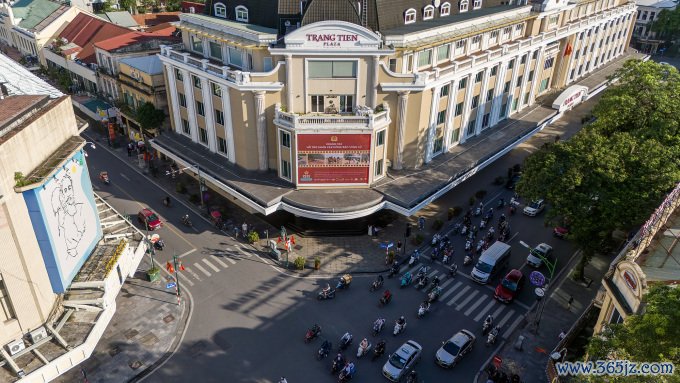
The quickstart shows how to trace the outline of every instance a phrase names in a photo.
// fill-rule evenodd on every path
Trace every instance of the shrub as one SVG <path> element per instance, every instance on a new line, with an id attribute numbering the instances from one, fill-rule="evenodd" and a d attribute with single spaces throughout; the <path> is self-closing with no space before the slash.
<path id="1" fill-rule="evenodd" d="M 494 183 L 497 185 L 501 185 L 505 183 L 505 177 L 501 176 L 499 176 L 495 178 Z"/>
<path id="2" fill-rule="evenodd" d="M 482 189 L 475 192 L 475 196 L 476 198 L 481 200 L 482 199 L 487 195 L 487 191 L 483 189 Z"/>
<path id="3" fill-rule="evenodd" d="M 295 268 L 299 270 L 303 270 L 305 266 L 306 261 L 305 257 L 301 256 L 298 256 L 294 261 Z"/>
<path id="4" fill-rule="evenodd" d="M 453 213 L 454 217 L 455 217 L 459 216 L 462 212 L 462 207 L 458 206 L 454 206 L 456 207 L 453 207 Z"/>
<path id="5" fill-rule="evenodd" d="M 260 239 L 259 235 L 256 231 L 252 230 L 250 231 L 249 231 L 247 235 L 247 239 L 250 244 L 253 244 L 259 241 Z"/>
<path id="6" fill-rule="evenodd" d="M 423 235 L 419 233 L 413 239 L 413 244 L 417 246 L 421 244 L 424 240 L 424 236 Z"/>
<path id="7" fill-rule="evenodd" d="M 187 192 L 187 188 L 186 187 L 182 182 L 178 182 L 176 185 L 176 191 L 179 193 L 183 194 Z"/>
<path id="8" fill-rule="evenodd" d="M 317 256 L 314 260 L 314 268 L 315 270 L 319 270 L 320 268 L 321 259 Z"/>
<path id="9" fill-rule="evenodd" d="M 196 203 L 200 202 L 200 198 L 198 194 L 196 193 L 194 193 L 190 195 L 189 200 L 192 203 Z"/>
<path id="10" fill-rule="evenodd" d="M 433 228 L 437 231 L 439 231 L 444 225 L 443 221 L 440 219 L 436 219 L 433 223 Z"/>

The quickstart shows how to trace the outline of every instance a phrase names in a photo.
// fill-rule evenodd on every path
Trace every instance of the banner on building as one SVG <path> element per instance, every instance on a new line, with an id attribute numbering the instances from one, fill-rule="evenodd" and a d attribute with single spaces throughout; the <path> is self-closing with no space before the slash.
<path id="1" fill-rule="evenodd" d="M 371 139 L 371 134 L 297 134 L 297 172 L 298 184 L 304 185 L 323 184 L 368 184 L 369 178 Z"/>

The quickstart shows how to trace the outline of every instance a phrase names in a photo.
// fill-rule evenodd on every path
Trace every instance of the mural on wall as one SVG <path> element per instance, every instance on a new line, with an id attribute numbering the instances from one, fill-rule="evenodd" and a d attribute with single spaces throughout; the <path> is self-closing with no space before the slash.
<path id="1" fill-rule="evenodd" d="M 64 292 L 102 236 L 102 232 L 84 154 L 79 150 L 52 177 L 41 186 L 23 193 L 29 212 L 33 226 L 53 289 L 57 293 Z"/>

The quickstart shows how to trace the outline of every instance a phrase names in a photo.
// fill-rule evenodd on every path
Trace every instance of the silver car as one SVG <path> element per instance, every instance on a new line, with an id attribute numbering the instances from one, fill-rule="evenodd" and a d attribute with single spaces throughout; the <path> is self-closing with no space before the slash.
<path id="1" fill-rule="evenodd" d="M 460 359 L 466 354 L 471 351 L 476 338 L 470 331 L 463 329 L 457 333 L 442 345 L 437 351 L 435 356 L 435 360 L 437 364 L 443 367 L 448 368 L 455 366 Z"/>
<path id="2" fill-rule="evenodd" d="M 535 216 L 537 215 L 544 210 L 545 206 L 545 202 L 542 198 L 538 200 L 533 201 L 523 209 L 523 213 L 526 215 L 531 216 Z"/>
<path id="3" fill-rule="evenodd" d="M 422 347 L 417 343 L 415 341 L 409 340 L 401 346 L 393 353 L 389 356 L 388 361 L 384 364 L 382 372 L 385 377 L 391 381 L 397 382 L 410 371 L 419 360 L 422 352 Z"/>
<path id="4" fill-rule="evenodd" d="M 541 243 L 531 250 L 527 258 L 527 264 L 535 268 L 539 268 L 543 263 L 542 259 L 550 259 L 553 250 L 551 246 L 550 246 L 545 243 Z"/>

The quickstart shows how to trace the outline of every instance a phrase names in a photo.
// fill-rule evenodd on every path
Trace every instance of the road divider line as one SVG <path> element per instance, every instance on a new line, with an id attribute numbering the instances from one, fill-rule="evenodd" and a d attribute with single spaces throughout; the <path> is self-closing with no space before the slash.
<path id="1" fill-rule="evenodd" d="M 208 277 L 210 277 L 212 274 L 209 272 L 198 263 L 195 263 L 194 266 L 202 272 Z"/>
<path id="2" fill-rule="evenodd" d="M 525 316 L 519 315 L 515 320 L 510 326 L 503 334 L 502 337 L 507 339 L 512 333 L 516 327 L 517 327 L 524 317 Z"/>
<path id="3" fill-rule="evenodd" d="M 482 310 L 474 319 L 475 322 L 477 322 L 481 320 L 481 319 L 496 303 L 495 299 L 492 299 Z"/>
<path id="4" fill-rule="evenodd" d="M 465 286 L 463 290 L 461 291 L 448 302 L 447 303 L 448 306 L 451 306 L 456 300 L 462 296 L 469 290 L 470 290 L 470 286 Z"/>
<path id="5" fill-rule="evenodd" d="M 464 315 L 468 316 L 480 305 L 489 297 L 486 295 L 481 295 L 480 299 L 477 300 L 473 305 L 469 307 L 467 311 L 464 312 Z"/>
<path id="6" fill-rule="evenodd" d="M 130 180 L 125 174 L 121 173 L 120 172 L 120 176 L 124 179 L 128 181 L 130 181 Z"/>
<path id="7" fill-rule="evenodd" d="M 501 328 L 506 323 L 515 312 L 514 308 L 513 310 L 512 308 L 503 318 L 498 324 Z"/>
<path id="8" fill-rule="evenodd" d="M 456 305 L 456 310 L 459 311 L 466 305 L 478 294 L 478 290 L 473 290 L 469 296 L 462 302 L 461 303 Z"/>
<path id="9" fill-rule="evenodd" d="M 191 254 L 197 250 L 198 249 L 194 248 L 178 256 L 178 258 L 182 258 L 190 254 Z"/>
<path id="10" fill-rule="evenodd" d="M 440 299 L 442 300 L 442 301 L 456 290 L 462 285 L 462 281 L 458 281 L 454 286 L 443 294 Z M 452 279 L 447 282 L 449 282 L 453 281 L 453 279 Z"/>
<path id="11" fill-rule="evenodd" d="M 214 265 L 207 260 L 209 259 L 203 258 L 202 261 L 209 267 L 216 272 L 220 272 L 220 269 L 218 268 Z"/>
<path id="12" fill-rule="evenodd" d="M 178 273 L 178 274 L 182 280 L 184 282 L 190 285 L 190 286 L 194 286 L 193 280 L 192 282 L 187 276 L 185 276 L 182 272 Z"/>
<path id="13" fill-rule="evenodd" d="M 229 267 L 227 264 L 220 260 L 220 256 L 219 255 L 215 255 L 212 259 L 222 266 L 225 269 Z"/>

